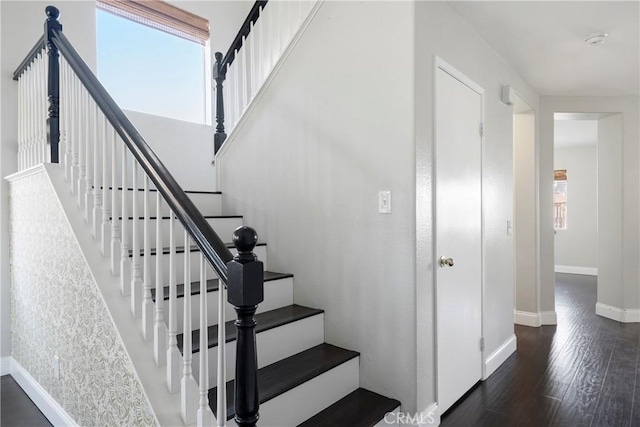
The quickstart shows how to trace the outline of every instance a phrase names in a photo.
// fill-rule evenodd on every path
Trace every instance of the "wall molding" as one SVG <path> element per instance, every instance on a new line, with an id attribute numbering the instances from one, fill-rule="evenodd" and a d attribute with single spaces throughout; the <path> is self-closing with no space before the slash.
<path id="1" fill-rule="evenodd" d="M 420 420 L 425 421 L 420 425 L 427 426 L 427 425 L 438 426 L 441 421 L 437 402 L 434 402 L 421 412 Z"/>
<path id="2" fill-rule="evenodd" d="M 539 313 L 540 317 L 540 321 L 541 325 L 556 325 L 557 323 L 557 315 L 555 311 L 543 311 Z"/>
<path id="3" fill-rule="evenodd" d="M 0 358 L 0 375 L 2 376 L 10 374 L 11 362 L 11 356 L 7 356 L 5 357 Z"/>
<path id="4" fill-rule="evenodd" d="M 19 364 L 15 359 L 11 358 L 11 367 L 10 371 L 12 376 L 33 402 L 50 422 L 55 426 L 79 426 L 73 419 L 51 395 L 32 377 L 30 373 Z"/>
<path id="5" fill-rule="evenodd" d="M 588 267 L 571 266 L 555 265 L 555 272 L 558 273 L 574 274 L 581 275 L 598 276 L 598 268 Z"/>
<path id="6" fill-rule="evenodd" d="M 539 313 L 528 312 L 516 310 L 514 310 L 514 323 L 520 325 L 532 327 L 538 327 L 542 325 Z"/>
<path id="7" fill-rule="evenodd" d="M 513 334 L 496 350 L 490 355 L 486 359 L 484 365 L 484 373 L 483 380 L 485 380 L 503 364 L 511 354 L 513 354 L 517 349 L 517 340 L 515 334 Z"/>
<path id="8" fill-rule="evenodd" d="M 640 323 L 640 309 L 623 309 L 598 302 L 595 307 L 596 314 L 603 317 L 623 323 Z"/>

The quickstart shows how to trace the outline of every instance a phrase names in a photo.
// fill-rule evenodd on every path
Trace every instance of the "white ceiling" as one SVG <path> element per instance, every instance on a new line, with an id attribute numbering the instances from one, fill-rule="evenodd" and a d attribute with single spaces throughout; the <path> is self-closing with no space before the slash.
<path id="1" fill-rule="evenodd" d="M 640 1 L 448 1 L 452 8 L 477 31 L 482 38 L 520 74 L 540 95 L 565 96 L 619 96 L 640 94 Z M 610 34 L 603 45 L 590 47 L 583 42 L 587 35 L 599 31 Z"/>
<path id="2" fill-rule="evenodd" d="M 598 138 L 598 120 L 560 120 L 556 119 L 554 123 L 554 148 L 564 148 L 584 146 L 596 146 Z"/>

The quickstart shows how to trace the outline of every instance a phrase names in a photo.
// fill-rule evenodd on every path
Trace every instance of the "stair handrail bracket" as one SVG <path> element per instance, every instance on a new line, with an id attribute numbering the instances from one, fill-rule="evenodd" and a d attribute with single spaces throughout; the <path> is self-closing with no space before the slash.
<path id="1" fill-rule="evenodd" d="M 18 84 L 18 165 L 21 171 L 44 162 L 59 163 L 64 176 L 103 255 L 109 257 L 112 275 L 118 276 L 123 297 L 130 297 L 132 318 L 141 320 L 141 332 L 144 340 L 153 341 L 153 357 L 157 366 L 166 368 L 168 393 L 181 392 L 181 416 L 185 425 L 211 426 L 214 417 L 208 397 L 209 385 L 208 371 L 209 361 L 207 328 L 211 326 L 207 319 L 207 293 L 212 291 L 208 280 L 218 278 L 218 328 L 217 426 L 226 426 L 225 308 L 227 302 L 234 306 L 236 313 L 235 419 L 239 426 L 255 426 L 259 416 L 256 334 L 255 312 L 264 298 L 264 265 L 253 252 L 258 240 L 257 231 L 247 226 L 238 227 L 231 236 L 238 253 L 235 257 L 204 216 L 100 82 L 64 34 L 59 19 L 60 11 L 52 5 L 46 7 L 44 33 L 13 74 Z M 198 325 L 200 329 L 199 350 L 192 346 L 191 296 L 199 298 Z M 193 242 L 199 251 L 199 293 L 188 294 L 188 286 L 197 284 L 191 279 Z M 178 272 L 182 265 L 184 277 L 182 330 L 178 330 Z M 197 382 L 192 371 L 192 353 L 200 351 L 200 370 Z M 184 247 L 177 244 L 176 218 L 183 227 Z M 163 220 L 168 220 L 169 251 L 163 244 Z M 164 309 L 165 289 L 168 283 L 168 310 Z M 219 74 L 221 86 L 225 70 L 218 68 Z M 181 349 L 177 346 L 180 332 L 183 336 Z M 180 252 L 185 263 L 176 262 Z M 155 302 L 151 286 L 155 286 Z"/>

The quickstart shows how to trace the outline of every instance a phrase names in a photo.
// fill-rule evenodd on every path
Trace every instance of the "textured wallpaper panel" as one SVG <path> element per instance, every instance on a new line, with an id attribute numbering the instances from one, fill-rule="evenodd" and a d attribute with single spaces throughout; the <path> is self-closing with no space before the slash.
<path id="1" fill-rule="evenodd" d="M 12 282 L 11 303 L 13 356 L 81 426 L 147 426 L 156 424 L 152 411 L 115 327 L 109 316 L 98 290 L 46 175 L 42 172 L 10 183 L 10 209 Z M 56 353 L 60 358 L 60 379 L 55 379 L 52 360 Z"/>

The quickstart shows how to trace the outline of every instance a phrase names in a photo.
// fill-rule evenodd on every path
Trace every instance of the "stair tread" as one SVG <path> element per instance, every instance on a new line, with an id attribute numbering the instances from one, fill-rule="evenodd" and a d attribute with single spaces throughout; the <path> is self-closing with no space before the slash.
<path id="1" fill-rule="evenodd" d="M 316 315 L 322 314 L 324 310 L 315 309 L 297 305 L 292 305 L 261 313 L 255 315 L 256 324 L 256 333 L 262 332 L 287 324 Z M 218 325 L 212 325 L 207 328 L 208 342 L 208 348 L 212 348 L 218 345 Z M 234 319 L 225 323 L 225 332 L 226 330 L 225 342 L 236 341 L 236 329 Z M 200 352 L 200 329 L 192 331 L 192 353 Z M 183 334 L 178 334 L 177 338 L 179 350 L 183 352 Z"/>
<path id="2" fill-rule="evenodd" d="M 200 250 L 197 245 L 190 245 L 190 252 L 199 252 Z M 176 246 L 176 253 L 184 253 L 184 246 Z M 170 248 L 168 247 L 162 247 L 162 254 L 170 254 Z M 227 248 L 231 249 L 235 248 L 234 243 L 224 243 Z M 150 253 L 152 256 L 156 255 L 156 248 L 151 248 Z M 266 246 L 266 243 L 257 243 L 256 246 Z M 129 248 L 129 256 L 131 257 L 133 254 L 133 250 Z M 143 249 L 140 250 L 140 256 L 144 256 Z"/>
<path id="3" fill-rule="evenodd" d="M 362 388 L 361 387 L 302 423 L 297 427 L 370 427 L 374 425 L 384 418 L 385 414 L 394 410 L 400 406 L 400 402 Z"/>
<path id="4" fill-rule="evenodd" d="M 269 271 L 264 271 L 263 278 L 264 282 L 272 281 L 292 277 L 294 275 L 287 273 L 281 273 Z M 208 279 L 206 284 L 207 286 L 207 292 L 214 292 L 218 290 L 219 286 L 219 281 L 216 277 L 215 279 Z M 195 281 L 191 283 L 191 295 L 200 295 L 200 281 Z M 181 298 L 184 297 L 184 284 L 177 284 L 177 298 Z M 164 286 L 164 300 L 169 300 L 169 286 Z M 151 289 L 152 298 L 155 303 L 155 288 Z"/>
<path id="5" fill-rule="evenodd" d="M 241 219 L 244 217 L 240 215 L 202 215 L 206 219 L 234 219 L 238 218 Z M 164 220 L 169 220 L 171 216 L 164 215 L 160 218 Z M 157 216 L 154 215 L 149 217 L 150 220 L 156 220 Z M 127 217 L 128 220 L 132 220 L 135 218 L 131 215 Z M 143 216 L 139 216 L 138 219 L 143 220 L 146 218 Z M 122 221 L 122 216 L 119 216 L 118 219 Z M 113 220 L 113 216 L 108 219 Z"/>
<path id="6" fill-rule="evenodd" d="M 190 194 L 205 194 L 220 195 L 223 193 L 219 191 L 215 191 L 193 190 L 184 190 L 185 193 Z M 149 189 L 150 192 L 155 192 L 158 190 L 156 189 Z M 126 188 L 127 191 L 133 191 L 133 188 Z M 111 190 L 114 188 L 110 185 L 107 189 Z M 144 191 L 144 188 L 138 188 L 138 191 Z M 117 187 L 117 190 L 123 190 L 123 188 L 121 187 Z M 102 186 L 100 186 L 100 190 L 101 189 L 105 188 Z M 93 189 L 96 186 L 92 186 Z"/>
<path id="7" fill-rule="evenodd" d="M 259 398 L 260 405 L 358 356 L 360 353 L 324 343 L 302 352 L 281 360 L 258 370 Z M 227 405 L 227 419 L 233 418 L 235 414 L 234 407 L 234 380 L 226 383 Z M 211 388 L 209 392 L 209 401 L 214 413 L 217 413 L 216 404 L 217 388 Z"/>

